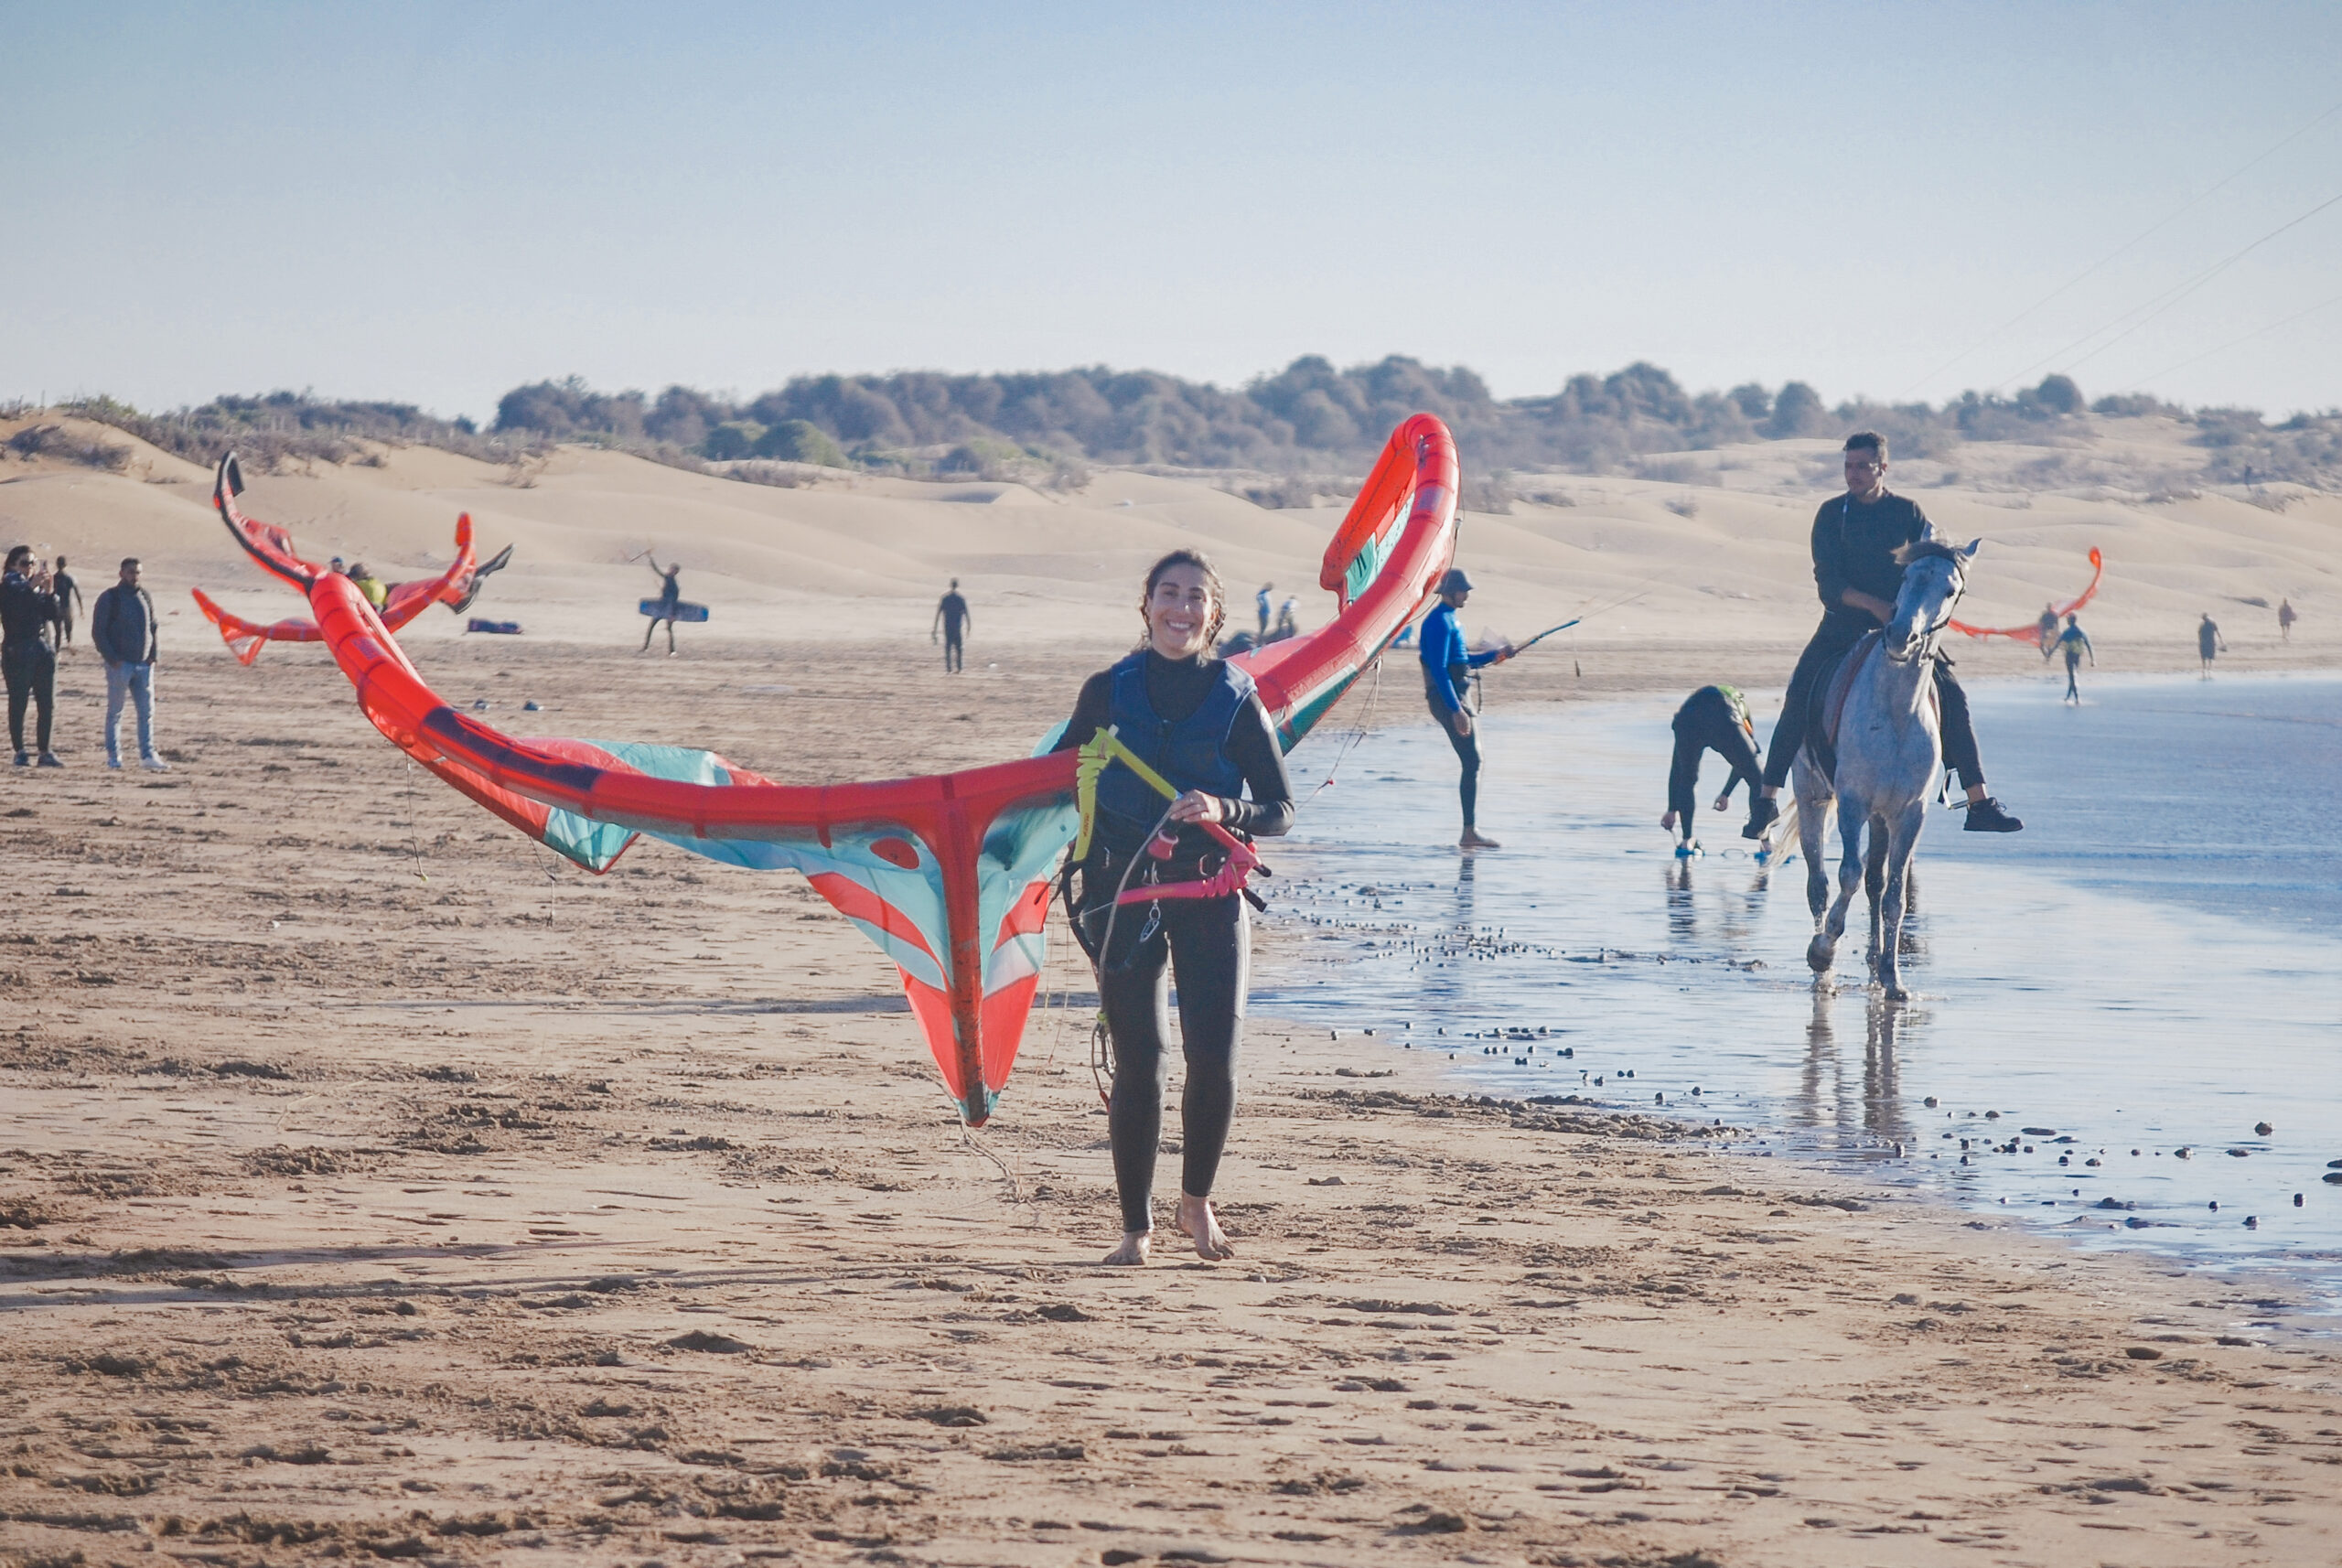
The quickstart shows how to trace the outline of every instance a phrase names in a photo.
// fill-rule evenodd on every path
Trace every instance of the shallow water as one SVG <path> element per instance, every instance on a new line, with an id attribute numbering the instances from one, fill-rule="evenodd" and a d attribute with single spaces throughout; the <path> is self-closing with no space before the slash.
<path id="1" fill-rule="evenodd" d="M 2062 683 L 2011 682 L 1971 692 L 1995 790 L 2028 821 L 2019 836 L 1961 834 L 1957 813 L 1934 811 L 1920 844 L 1919 908 L 1906 929 L 1907 1005 L 1885 1004 L 1864 981 L 1860 897 L 1832 987 L 1817 987 L 1802 958 L 1810 929 L 1801 859 L 1767 873 L 1745 854 L 1735 813 L 1701 816 L 1709 854 L 1679 862 L 1660 829 L 1673 698 L 1488 714 L 1480 817 L 1503 851 L 1459 858 L 1452 753 L 1431 725 L 1365 736 L 1273 854 L 1274 920 L 1306 939 L 1264 953 L 1252 988 L 1256 1010 L 1359 1032 L 1361 1069 L 1386 1049 L 1443 1050 L 1472 1081 L 1511 1095 L 1578 1094 L 1604 1105 L 1696 1115 L 1765 1131 L 1765 1150 L 1864 1161 L 1870 1174 L 2082 1240 L 2287 1272 L 2342 1311 L 2342 1187 L 2322 1180 L 2342 1155 L 2342 836 L 2329 811 L 2342 750 L 2342 679 L 2096 681 L 2079 711 L 2061 703 Z M 1351 736 L 1329 733 L 1295 759 L 1303 793 Z M 1702 785 L 1712 800 L 1723 768 L 1710 757 Z"/>

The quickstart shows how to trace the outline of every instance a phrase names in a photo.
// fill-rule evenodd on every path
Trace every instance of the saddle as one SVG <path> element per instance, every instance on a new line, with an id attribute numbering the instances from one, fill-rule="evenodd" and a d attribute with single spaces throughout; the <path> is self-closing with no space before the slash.
<path id="1" fill-rule="evenodd" d="M 1834 777 L 1836 763 L 1836 743 L 1845 704 L 1855 679 L 1872 659 L 1882 657 L 1883 634 L 1876 629 L 1867 632 L 1824 671 L 1814 685 L 1804 743 L 1826 779 Z M 1940 723 L 1939 699 L 1934 681 L 1930 678 L 1927 699 Z M 1932 660 L 1949 661 L 1939 652 Z"/>

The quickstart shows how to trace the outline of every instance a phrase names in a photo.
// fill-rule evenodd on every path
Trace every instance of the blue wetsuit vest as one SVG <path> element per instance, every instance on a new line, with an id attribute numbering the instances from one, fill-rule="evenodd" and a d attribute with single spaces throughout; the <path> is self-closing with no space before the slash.
<path id="1" fill-rule="evenodd" d="M 1198 790 L 1225 799 L 1241 799 L 1245 782 L 1241 768 L 1227 754 L 1227 739 L 1240 713 L 1254 693 L 1254 682 L 1245 671 L 1223 661 L 1210 692 L 1192 714 L 1178 722 L 1161 718 L 1146 695 L 1145 649 L 1122 659 L 1111 671 L 1110 720 L 1121 740 L 1158 774 L 1181 790 Z M 1097 781 L 1098 829 L 1106 846 L 1123 859 L 1135 855 L 1143 847 L 1147 832 L 1171 803 L 1125 766 L 1116 762 L 1106 767 Z"/>

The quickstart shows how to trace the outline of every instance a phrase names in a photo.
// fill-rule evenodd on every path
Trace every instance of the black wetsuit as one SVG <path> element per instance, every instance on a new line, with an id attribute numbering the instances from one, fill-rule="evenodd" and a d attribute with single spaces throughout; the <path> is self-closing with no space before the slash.
<path id="1" fill-rule="evenodd" d="M 956 591 L 951 591 L 939 603 L 939 612 L 941 621 L 947 672 L 956 672 L 963 668 L 964 627 L 969 612 L 965 598 Z"/>
<path id="2" fill-rule="evenodd" d="M 1143 854 L 1146 822 L 1106 809 L 1110 782 L 1129 770 L 1111 766 L 1101 780 L 1100 828 L 1083 875 L 1080 920 L 1106 946 L 1099 962 L 1101 1001 L 1116 1055 L 1109 1127 L 1125 1232 L 1151 1230 L 1151 1194 L 1160 1137 L 1166 1058 L 1166 971 L 1176 978 L 1186 1076 L 1181 1109 L 1184 1193 L 1209 1197 L 1232 1120 L 1235 1064 L 1249 972 L 1249 919 L 1242 897 L 1176 898 L 1124 907 L 1107 917 L 1132 858 Z M 1149 650 L 1136 658 L 1156 734 L 1115 697 L 1115 678 L 1130 660 L 1087 681 L 1058 750 L 1079 746 L 1110 723 L 1142 757 L 1165 757 L 1157 769 L 1179 788 L 1198 787 L 1165 746 L 1216 700 L 1227 706 L 1222 661 L 1203 657 L 1173 662 Z M 1247 684 L 1224 733 L 1209 744 L 1219 785 L 1238 779 L 1251 800 L 1222 793 L 1236 808 L 1222 825 L 1246 836 L 1276 836 L 1289 831 L 1295 811 L 1283 756 L 1265 713 Z M 1218 860 L 1219 847 L 1200 828 L 1183 827 L 1175 852 L 1158 871 L 1164 881 L 1194 880 Z"/>
<path id="3" fill-rule="evenodd" d="M 1723 794 L 1728 798 L 1734 787 L 1745 780 L 1754 791 L 1762 781 L 1756 749 L 1743 722 L 1747 709 L 1736 692 L 1711 684 L 1696 691 L 1679 709 L 1672 721 L 1674 746 L 1668 789 L 1668 808 L 1681 816 L 1682 838 L 1692 838 L 1692 824 L 1698 802 L 1698 776 L 1703 750 L 1714 750 L 1731 768 Z"/>
<path id="4" fill-rule="evenodd" d="M 75 616 L 76 601 L 79 595 L 78 585 L 70 573 L 60 570 L 52 573 L 52 592 L 56 596 L 59 607 L 57 618 L 58 633 L 60 647 L 71 644 Z"/>
<path id="5" fill-rule="evenodd" d="M 1810 537 L 1815 580 L 1826 612 L 1796 665 L 1766 760 L 1762 783 L 1771 789 L 1785 783 L 1804 737 L 1814 686 L 1825 668 L 1878 624 L 1868 612 L 1846 604 L 1841 596 L 1849 586 L 1893 604 L 1898 596 L 1904 569 L 1893 560 L 1896 549 L 1919 538 L 1928 522 L 1918 504 L 1889 491 L 1867 504 L 1843 495 L 1824 502 L 1818 510 Z M 1935 671 L 1944 764 L 1971 787 L 1982 783 L 1983 772 L 1965 695 L 1952 673 L 1949 659 L 1939 654 Z"/>
<path id="6" fill-rule="evenodd" d="M 25 754 L 25 718 L 28 704 L 37 708 L 37 749 L 44 755 L 51 751 L 56 656 L 49 640 L 59 614 L 55 594 L 37 591 L 24 574 L 11 571 L 0 579 L 0 670 L 5 671 L 11 744 L 17 754 Z"/>

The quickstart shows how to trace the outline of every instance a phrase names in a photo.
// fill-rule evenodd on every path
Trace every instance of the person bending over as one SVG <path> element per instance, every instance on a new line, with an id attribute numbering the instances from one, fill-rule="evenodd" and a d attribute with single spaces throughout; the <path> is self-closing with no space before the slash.
<path id="1" fill-rule="evenodd" d="M 1845 494 L 1821 503 L 1812 528 L 1810 549 L 1824 615 L 1795 667 L 1766 760 L 1761 791 L 1754 796 L 1743 836 L 1756 840 L 1779 815 L 1777 797 L 1803 743 L 1813 688 L 1826 668 L 1868 633 L 1891 620 L 1904 570 L 1895 560 L 1896 550 L 1920 538 L 1928 522 L 1917 504 L 1886 489 L 1887 442 L 1875 432 L 1864 431 L 1846 439 L 1843 459 Z M 1939 653 L 1935 673 L 1944 766 L 1959 774 L 1966 791 L 1966 832 L 2015 832 L 2024 825 L 1988 792 L 1965 693 L 1952 674 L 1949 660 Z"/>
<path id="2" fill-rule="evenodd" d="M 1728 809 L 1732 789 L 1745 779 L 1753 792 L 1761 788 L 1761 775 L 1749 708 L 1741 692 L 1728 685 L 1706 685 L 1691 694 L 1671 720 L 1674 742 L 1668 788 L 1668 807 L 1660 825 L 1679 834 L 1677 853 L 1687 857 L 1700 849 L 1692 826 L 1696 808 L 1699 772 L 1704 751 L 1713 750 L 1726 762 L 1730 773 L 1711 809 L 1720 813 Z"/>
<path id="3" fill-rule="evenodd" d="M 1458 758 L 1461 771 L 1459 788 L 1463 823 L 1459 849 L 1499 849 L 1499 843 L 1479 833 L 1476 825 L 1477 780 L 1480 760 L 1473 716 L 1466 707 L 1463 693 L 1473 670 L 1501 662 L 1512 655 L 1510 647 L 1468 654 L 1454 613 L 1466 603 L 1474 586 L 1461 568 L 1450 567 L 1439 582 L 1439 602 L 1421 623 L 1418 653 L 1424 675 L 1427 703 L 1433 717 L 1440 724 Z"/>
<path id="4" fill-rule="evenodd" d="M 50 639 L 59 613 L 48 571 L 36 564 L 31 547 L 20 545 L 9 549 L 0 576 L 0 670 L 5 670 L 10 734 L 16 767 L 30 766 L 34 760 L 24 741 L 27 706 L 36 706 L 38 765 L 47 768 L 64 766 L 51 750 L 56 658 Z"/>
<path id="5" fill-rule="evenodd" d="M 1166 1070 L 1166 971 L 1176 982 L 1186 1074 L 1182 1098 L 1182 1178 L 1176 1224 L 1207 1261 L 1234 1255 L 1209 1201 L 1234 1112 L 1235 1064 L 1249 977 L 1249 917 L 1241 894 L 1115 905 L 1122 887 L 1203 880 L 1221 864 L 1220 849 L 1198 824 L 1214 822 L 1242 837 L 1284 835 L 1295 821 L 1292 790 L 1273 726 L 1246 673 L 1211 654 L 1226 614 L 1221 583 L 1205 556 L 1181 549 L 1163 557 L 1148 574 L 1140 607 L 1146 633 L 1139 650 L 1086 681 L 1057 749 L 1074 748 L 1108 727 L 1180 792 L 1169 804 L 1124 764 L 1112 762 L 1097 779 L 1096 827 L 1075 916 L 1095 952 L 1100 1000 L 1114 1053 L 1109 1129 L 1122 1214 L 1122 1241 L 1104 1260 L 1111 1264 L 1144 1264 L 1152 1241 L 1152 1195 Z M 1167 859 L 1147 853 L 1159 824 L 1175 838 Z"/>

